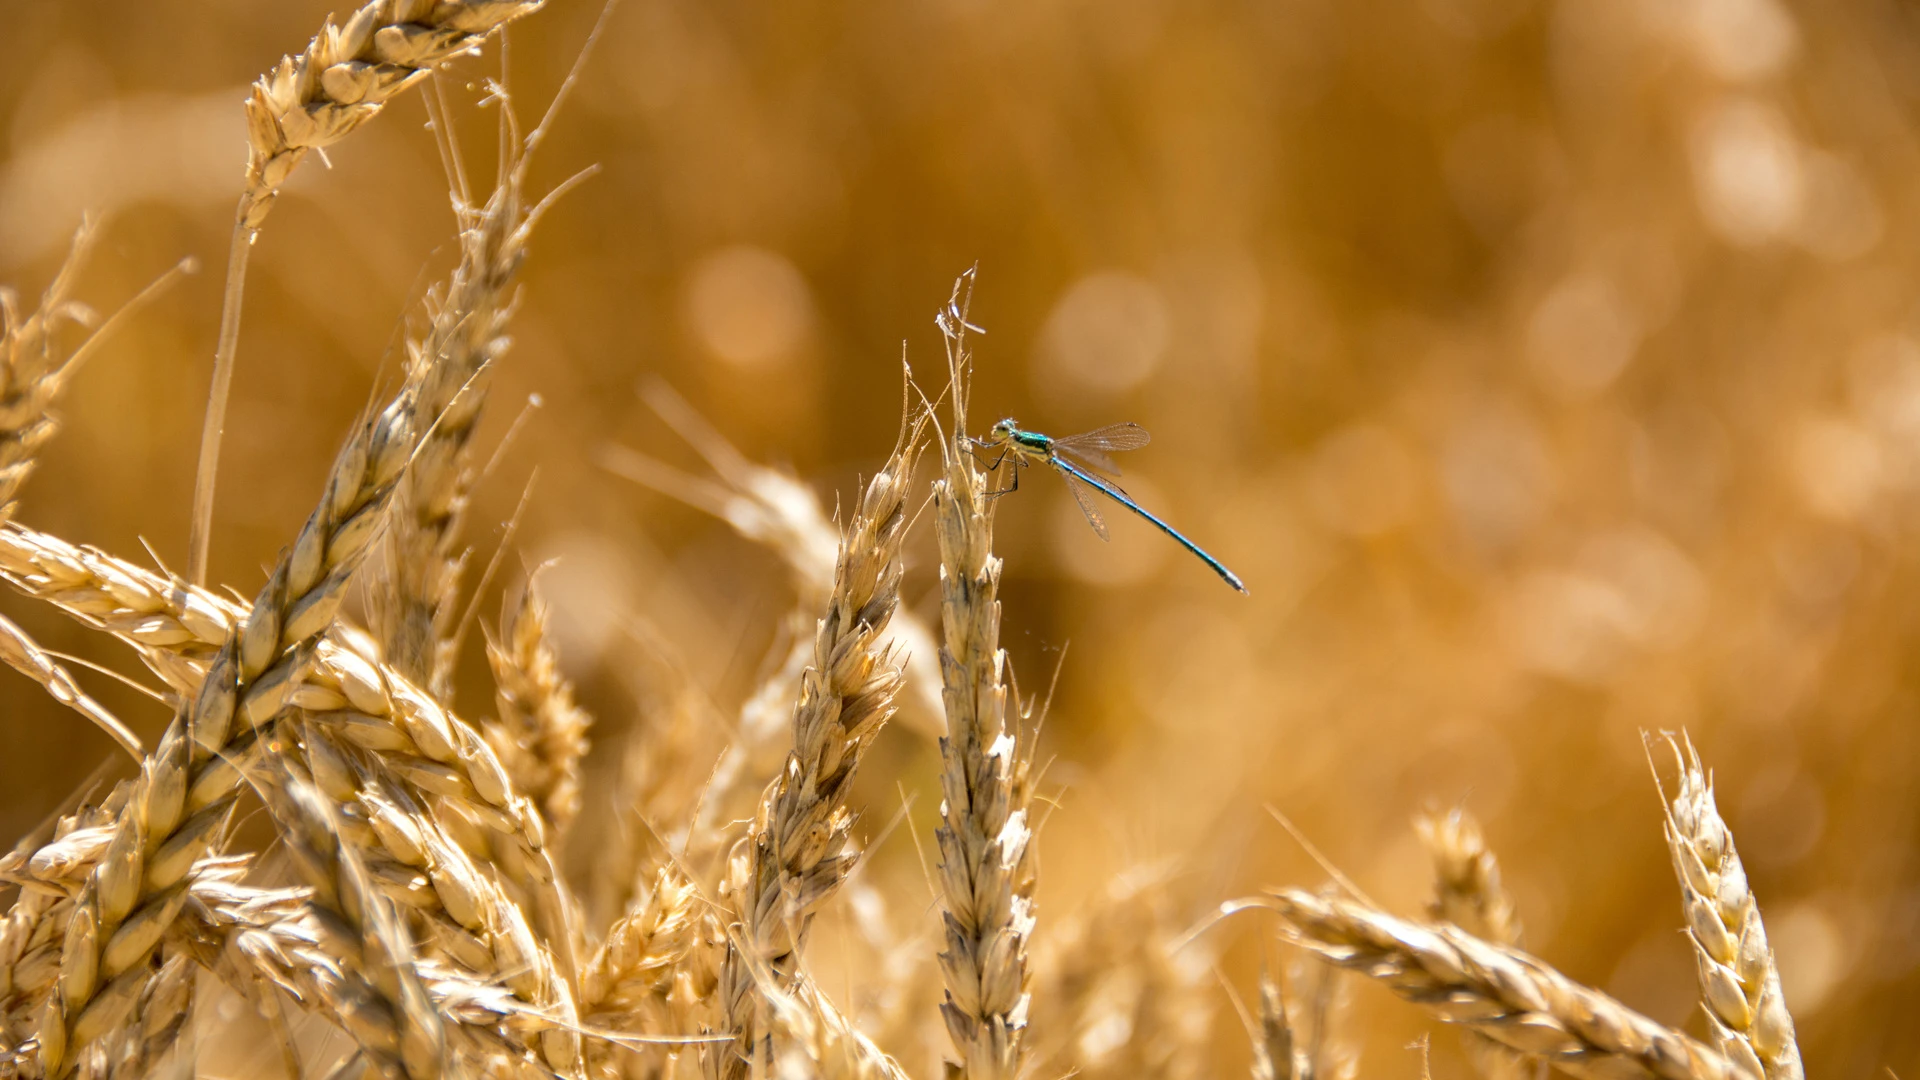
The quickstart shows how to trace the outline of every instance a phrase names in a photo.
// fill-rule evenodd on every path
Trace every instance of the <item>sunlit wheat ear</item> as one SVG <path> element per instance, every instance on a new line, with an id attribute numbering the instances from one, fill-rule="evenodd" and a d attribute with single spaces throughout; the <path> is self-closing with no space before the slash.
<path id="1" fill-rule="evenodd" d="M 766 979 L 779 989 L 792 984 L 815 911 L 833 894 L 857 860 L 851 836 L 856 814 L 846 801 L 860 761 L 891 714 L 902 682 L 901 657 L 886 634 L 898 606 L 903 567 L 900 555 L 909 520 L 909 491 L 920 451 L 922 425 L 910 423 L 892 457 L 869 482 L 842 535 L 833 584 L 816 627 L 812 652 L 791 717 L 791 751 L 778 777 L 766 789 L 749 835 L 733 858 L 725 895 L 737 914 L 721 979 L 722 1009 L 739 1042 L 730 1055 L 721 1052 L 724 1076 L 745 1077 L 767 1031 L 760 991 Z"/>
<path id="2" fill-rule="evenodd" d="M 695 887 L 673 868 L 661 868 L 650 886 L 607 931 L 606 939 L 584 968 L 579 1006 L 582 1020 L 599 1029 L 664 1032 L 675 1030 L 668 998 L 674 975 L 694 946 L 698 918 Z M 620 1052 L 608 1044 L 596 1042 L 588 1045 L 589 1063 L 595 1072 L 609 1070 Z"/>
<path id="3" fill-rule="evenodd" d="M 495 362 L 507 351 L 513 282 L 526 254 L 532 219 L 523 191 L 523 156 L 509 155 L 485 204 L 469 205 L 459 190 L 451 194 L 459 224 L 460 260 L 448 280 L 429 291 L 426 301 L 428 329 L 407 339 L 408 370 L 419 378 L 421 413 L 433 418 L 403 480 L 387 537 L 383 573 L 368 592 L 372 623 L 390 663 L 444 700 L 449 696 L 453 666 L 460 578 L 465 559 L 460 531 L 475 472 L 471 462 L 473 435 L 483 410 Z"/>
<path id="4" fill-rule="evenodd" d="M 352 809 L 351 827 L 342 830 L 343 840 L 360 853 L 376 886 L 414 914 L 421 931 L 418 945 L 478 980 L 498 981 L 500 991 L 515 998 L 514 1008 L 548 1018 L 546 1027 L 526 1032 L 525 1048 L 558 1075 L 572 1075 L 579 1063 L 579 1041 L 572 1031 L 577 1014 L 556 953 L 569 942 L 553 940 L 539 932 L 525 905 L 501 883 L 499 867 L 470 849 L 489 850 L 490 844 L 467 810 L 459 809 L 461 790 L 451 776 L 412 756 L 354 750 L 337 740 L 333 725 L 316 720 L 308 724 L 303 742 L 316 787 L 331 799 Z M 438 790 L 420 790 L 422 779 Z"/>
<path id="5" fill-rule="evenodd" d="M 1683 898 L 1689 937 L 1698 966 L 1703 998 L 1715 1041 L 1728 1056 L 1764 1073 L 1768 1080 L 1802 1080 L 1804 1071 L 1792 1021 L 1782 994 L 1780 979 L 1757 904 L 1728 827 L 1717 810 L 1711 781 L 1690 741 L 1664 737 L 1679 769 L 1678 788 L 1667 808 L 1665 831 Z"/>
<path id="6" fill-rule="evenodd" d="M 1022 1069 L 1028 1010 L 1027 942 L 1033 927 L 1036 868 L 1032 850 L 1030 759 L 1008 720 L 1007 660 L 999 645 L 1001 613 L 997 593 L 1002 564 L 992 550 L 992 504 L 987 495 L 987 479 L 969 451 L 967 405 L 972 362 L 965 338 L 972 272 L 960 279 L 939 323 L 947 337 L 952 431 L 941 433 L 942 475 L 934 484 L 935 526 L 940 550 L 943 694 L 949 734 L 942 741 L 942 823 L 938 831 L 939 881 L 945 907 L 945 948 L 939 958 L 947 994 L 941 1011 L 959 1061 L 954 1069 L 971 1080 L 1016 1077 Z"/>
<path id="7" fill-rule="evenodd" d="M 591 717 L 575 703 L 572 685 L 561 672 L 548 632 L 548 612 L 531 579 L 509 595 L 497 639 L 488 641 L 487 652 L 495 682 L 498 720 L 485 728 L 485 734 L 516 790 L 536 803 L 557 840 L 566 833 L 580 807 L 581 761 L 586 752 Z"/>
<path id="8" fill-rule="evenodd" d="M 246 104 L 249 157 L 242 222 L 256 229 L 265 217 L 278 190 L 309 151 L 339 142 L 379 113 L 385 104 L 453 57 L 475 51 L 486 37 L 505 23 L 540 9 L 543 0 L 374 0 L 337 24 L 329 18 L 302 54 L 287 57 L 255 83 Z"/>
<path id="9" fill-rule="evenodd" d="M 1447 922 L 1498 945 L 1518 946 L 1522 929 L 1501 879 L 1498 862 L 1487 845 L 1477 821 L 1461 807 L 1445 813 L 1433 812 L 1416 817 L 1415 828 L 1434 862 L 1436 895 L 1427 908 L 1434 921 Z M 1479 1073 L 1488 1080 L 1516 1080 L 1529 1074 L 1529 1063 L 1509 1049 L 1473 1031 L 1463 1031 L 1464 1044 Z"/>
<path id="10" fill-rule="evenodd" d="M 329 19 L 302 54 L 287 57 L 256 81 L 245 104 L 249 158 L 229 250 L 226 283 L 208 407 L 203 427 L 191 520 L 188 579 L 196 584 L 205 584 L 218 462 L 237 349 L 245 278 L 252 244 L 282 185 L 309 151 L 333 145 L 373 118 L 386 103 L 451 58 L 476 50 L 485 38 L 507 22 L 539 9 L 543 0 L 373 0 L 338 24 Z"/>
<path id="11" fill-rule="evenodd" d="M 562 973 L 573 970 L 569 905 L 546 844 L 544 823 L 534 806 L 516 791 L 482 735 L 380 661 L 377 647 L 363 634 L 338 626 L 302 654 L 306 662 L 296 686 L 282 688 L 284 699 L 308 711 L 316 723 L 387 762 L 421 794 L 452 815 L 450 820 L 471 824 L 456 838 L 528 901 L 537 923 L 554 947 Z M 198 698 L 205 690 L 208 665 L 220 660 L 227 625 L 250 625 L 256 609 L 157 575 L 93 549 L 79 548 L 13 523 L 0 523 L 0 574 L 23 593 L 47 601 L 133 645 L 148 664 L 182 694 Z M 239 781 L 233 769 L 206 767 L 195 791 L 231 790 Z M 233 740 L 251 746 L 251 732 L 241 732 Z"/>
<path id="12" fill-rule="evenodd" d="M 181 912 L 187 870 L 217 839 L 241 780 L 233 762 L 254 753 L 257 729 L 281 710 L 306 671 L 317 639 L 330 626 L 350 578 L 377 534 L 393 487 L 417 439 L 411 396 L 404 391 L 388 408 L 356 430 L 330 472 L 321 502 L 254 602 L 246 620 L 227 637 L 197 695 L 180 710 L 128 791 L 111 845 L 79 897 L 65 942 L 61 979 L 47 1010 L 41 1064 L 51 1078 L 69 1073 L 86 1045 L 114 1028 L 146 985 L 147 960 Z"/>
<path id="13" fill-rule="evenodd" d="M 406 1080 L 438 1080 L 447 1068 L 447 1038 L 440 1014 L 428 998 L 416 972 L 412 941 L 388 899 L 375 891 L 371 877 L 355 851 L 340 839 L 340 825 L 328 800 L 303 779 L 285 773 L 264 788 L 279 832 L 311 892 L 309 910 L 322 935 L 318 943 L 337 964 L 339 977 L 323 983 L 330 999 L 326 1002 L 381 1075 L 403 1075 Z"/>
<path id="14" fill-rule="evenodd" d="M 1516 1050 L 1541 1057 L 1564 1072 L 1597 1080 L 1645 1077 L 1666 1080 L 1760 1080 L 1758 1074 L 1725 1055 L 1640 1014 L 1519 951 L 1487 942 L 1449 925 L 1424 925 L 1395 918 L 1359 902 L 1329 898 L 1291 889 L 1272 894 L 1270 904 L 1287 922 L 1293 940 L 1328 962 L 1363 973 L 1440 1018 L 1460 1024 Z"/>

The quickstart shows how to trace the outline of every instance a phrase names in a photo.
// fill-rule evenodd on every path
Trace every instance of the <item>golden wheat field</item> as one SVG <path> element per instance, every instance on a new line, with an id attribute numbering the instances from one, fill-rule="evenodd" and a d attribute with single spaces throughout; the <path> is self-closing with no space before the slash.
<path id="1" fill-rule="evenodd" d="M 1920 14 L 1892 0 L 904 0 L 891 4 L 722 0 L 374 0 L 366 5 L 76 2 L 0 6 L 0 697 L 0 1075 L 30 1078 L 1106 1078 L 1862 1080 L 1920 1069 Z M 1129 498 L 1219 561 L 1219 575 L 1118 500 Z"/>

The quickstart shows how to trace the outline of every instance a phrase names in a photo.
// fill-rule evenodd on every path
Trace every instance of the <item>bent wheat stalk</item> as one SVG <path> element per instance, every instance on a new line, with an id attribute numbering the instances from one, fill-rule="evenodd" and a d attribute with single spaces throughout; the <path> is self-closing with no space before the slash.
<path id="1" fill-rule="evenodd" d="M 1762 1080 L 1744 1065 L 1577 982 L 1529 955 L 1487 942 L 1449 925 L 1427 926 L 1396 918 L 1362 904 L 1290 889 L 1274 893 L 1266 902 L 1286 920 L 1293 940 L 1330 963 L 1361 972 L 1445 1020 L 1458 1023 L 1524 1054 L 1538 1055 L 1570 1075 L 1600 1080 L 1640 1077 L 1662 1080 Z"/>
<path id="2" fill-rule="evenodd" d="M 1705 772 L 1690 741 L 1679 742 L 1668 736 L 1666 740 L 1679 768 L 1679 787 L 1666 809 L 1665 832 L 1680 887 L 1705 1004 L 1715 1041 L 1726 1055 L 1764 1073 L 1768 1080 L 1803 1080 L 1804 1069 L 1761 916 L 1730 831 L 1716 808 L 1711 776 Z"/>

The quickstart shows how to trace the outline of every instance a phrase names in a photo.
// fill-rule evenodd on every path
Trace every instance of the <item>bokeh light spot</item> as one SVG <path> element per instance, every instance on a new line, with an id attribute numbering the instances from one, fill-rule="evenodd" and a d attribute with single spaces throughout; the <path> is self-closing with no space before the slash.
<path id="1" fill-rule="evenodd" d="M 1786 118 L 1773 106 L 1749 99 L 1732 99 L 1708 111 L 1695 126 L 1691 147 L 1697 199 L 1708 225 L 1725 241 L 1741 247 L 1757 247 L 1791 233 L 1798 224 L 1804 193 L 1800 146 Z"/>
<path id="2" fill-rule="evenodd" d="M 1081 279 L 1070 287 L 1050 312 L 1040 333 L 1039 361 L 1034 370 L 1036 388 L 1053 406 L 1069 406 L 1090 391 L 1114 395 L 1137 387 L 1157 369 L 1169 344 L 1171 324 L 1167 303 L 1158 287 L 1139 277 L 1121 272 L 1100 272 Z"/>
<path id="3" fill-rule="evenodd" d="M 810 291 L 803 276 L 790 260 L 764 248 L 736 245 L 705 256 L 692 270 L 686 292 L 686 313 L 697 339 L 712 355 L 741 368 L 756 368 L 790 361 L 812 330 L 814 315 Z"/>
<path id="4" fill-rule="evenodd" d="M 1640 338 L 1639 322 L 1627 299 L 1609 279 L 1595 274 L 1578 274 L 1562 281 L 1535 307 L 1526 332 L 1526 358 L 1546 388 L 1567 399 L 1589 397 L 1611 384 L 1634 357 Z"/>

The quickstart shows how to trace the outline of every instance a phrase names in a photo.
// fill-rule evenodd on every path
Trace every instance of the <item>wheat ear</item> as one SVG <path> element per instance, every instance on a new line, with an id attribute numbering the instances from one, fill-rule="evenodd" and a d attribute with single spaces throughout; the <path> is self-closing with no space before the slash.
<path id="1" fill-rule="evenodd" d="M 1487 845 L 1478 822 L 1461 807 L 1445 813 L 1427 813 L 1415 819 L 1416 830 L 1434 862 L 1436 893 L 1427 910 L 1433 921 L 1452 923 L 1469 933 L 1498 945 L 1519 946 L 1521 930 L 1511 899 L 1502 885 L 1498 862 Z M 1473 1031 L 1462 1031 L 1464 1044 L 1478 1071 L 1487 1080 L 1515 1080 L 1527 1074 L 1527 1062 L 1507 1048 Z"/>
<path id="2" fill-rule="evenodd" d="M 569 906 L 553 864 L 538 811 L 516 791 L 481 734 L 379 660 L 378 647 L 363 634 L 338 625 L 310 650 L 303 680 L 285 698 L 345 740 L 385 759 L 410 787 L 478 826 L 456 837 L 473 858 L 488 862 L 527 899 L 558 949 L 562 972 L 574 971 Z M 254 609 L 176 580 L 172 582 L 97 550 L 77 547 L 13 523 L 0 523 L 0 574 L 24 593 L 46 601 L 134 646 L 145 663 L 183 695 L 201 694 L 208 666 L 219 656 L 227 625 L 250 623 Z M 238 782 L 237 773 L 213 769 L 209 783 L 230 791 Z"/>
<path id="3" fill-rule="evenodd" d="M 185 902 L 184 876 L 195 860 L 212 846 L 227 817 L 240 778 L 234 761 L 251 752 L 256 731 L 285 705 L 320 634 L 331 624 L 351 574 L 377 534 L 391 492 L 416 439 L 411 397 L 404 392 L 387 409 L 357 430 L 337 460 L 319 505 L 254 602 L 245 622 L 235 628 L 217 653 L 197 696 L 180 710 L 132 785 L 112 843 L 79 899 L 67 936 L 60 983 L 49 1003 L 42 1043 L 43 1068 L 53 1078 L 70 1071 L 79 1049 L 113 1027 L 146 983 L 145 963 Z"/>
<path id="4" fill-rule="evenodd" d="M 1271 903 L 1291 927 L 1293 939 L 1325 960 L 1377 979 L 1406 999 L 1522 1053 L 1539 1056 L 1563 1071 L 1593 1080 L 1624 1080 L 1635 1077 L 1669 1080 L 1761 1080 L 1740 1063 L 1573 980 L 1523 952 L 1484 941 L 1450 925 L 1423 925 L 1399 919 L 1357 902 L 1322 897 L 1299 890 L 1285 890 L 1272 895 Z"/>
<path id="5" fill-rule="evenodd" d="M 1293 1025 L 1288 1014 L 1284 992 L 1278 979 L 1263 967 L 1258 986 L 1259 991 L 1257 1026 L 1254 1032 L 1251 1074 L 1254 1080 L 1295 1080 L 1298 1073 Z"/>
<path id="6" fill-rule="evenodd" d="M 449 698 L 459 577 L 465 561 L 459 534 L 472 481 L 471 442 L 486 398 L 492 363 L 506 351 L 511 305 L 508 291 L 525 256 L 534 217 L 524 203 L 524 155 L 508 158 L 485 205 L 470 205 L 457 190 L 452 196 L 459 225 L 460 261 L 447 282 L 427 296 L 430 323 L 426 334 L 407 340 L 409 370 L 419 372 L 422 413 L 436 417 L 402 482 L 386 544 L 385 575 L 370 596 L 371 620 L 390 663 L 443 700 Z"/>
<path id="7" fill-rule="evenodd" d="M 1212 981 L 1204 942 L 1186 941 L 1187 922 L 1177 919 L 1166 873 L 1152 867 L 1121 873 L 1089 911 L 1064 920 L 1034 964 L 1039 988 L 1034 994 L 1033 1028 L 1036 1034 L 1034 1054 L 1064 1055 L 1086 1078 L 1129 1077 L 1187 1080 L 1199 1074 L 1213 1017 L 1208 1004 Z"/>
<path id="8" fill-rule="evenodd" d="M 767 787 L 750 833 L 735 856 L 728 894 L 737 912 L 720 984 L 726 1025 L 740 1037 L 731 1054 L 720 1051 L 722 1076 L 744 1077 L 765 1028 L 757 1018 L 755 965 L 763 966 L 779 986 L 792 981 L 814 912 L 844 879 L 858 856 L 850 848 L 855 815 L 845 802 L 861 758 L 895 709 L 894 699 L 902 683 L 901 658 L 884 636 L 897 607 L 903 568 L 900 553 L 908 522 L 907 498 L 920 446 L 921 424 L 911 424 L 885 466 L 872 478 L 841 539 L 833 587 L 816 630 L 811 663 L 802 675 L 800 696 L 792 711 L 792 750 L 779 776 Z"/>
<path id="9" fill-rule="evenodd" d="M 499 720 L 485 728 L 486 737 L 517 790 L 535 802 L 556 837 L 563 836 L 580 808 L 581 761 L 586 752 L 591 717 L 575 703 L 572 685 L 561 672 L 547 629 L 548 612 L 531 579 L 510 596 L 497 639 L 489 641 L 487 651 L 496 686 Z"/>
<path id="10" fill-rule="evenodd" d="M 303 779 L 290 774 L 262 787 L 280 834 L 311 891 L 308 906 L 323 935 L 318 943 L 335 963 L 334 977 L 324 981 L 325 1004 L 382 1074 L 401 1074 L 408 1080 L 436 1080 L 447 1067 L 447 1040 L 442 1021 L 415 973 L 412 941 L 389 901 L 374 890 L 368 870 L 350 845 L 342 843 L 332 805 Z"/>
<path id="11" fill-rule="evenodd" d="M 1786 1007 L 1777 970 L 1758 907 L 1730 831 L 1716 807 L 1711 780 L 1690 741 L 1680 742 L 1666 737 L 1679 768 L 1678 790 L 1666 809 L 1665 833 L 1682 893 L 1689 935 L 1697 961 L 1703 997 L 1715 1040 L 1723 1052 L 1750 1068 L 1763 1071 L 1768 1080 L 1802 1080 L 1804 1071 L 1791 1017 Z"/>
<path id="12" fill-rule="evenodd" d="M 971 1080 L 1009 1080 L 1020 1073 L 1028 1008 L 1027 942 L 1033 926 L 1036 874 L 1031 849 L 1029 764 L 1007 722 L 1006 657 L 999 647 L 1000 605 L 996 595 L 1002 564 L 992 553 L 992 513 L 985 474 L 976 466 L 965 426 L 971 359 L 964 336 L 973 278 L 971 270 L 956 283 L 952 299 L 938 321 L 947 338 L 953 430 L 942 442 L 943 476 L 933 485 L 941 566 L 942 631 L 941 669 L 948 734 L 942 741 L 942 823 L 937 833 L 940 856 L 939 882 L 945 905 L 945 948 L 939 958 L 947 992 L 941 1011 L 959 1059 L 958 1072 Z"/>
<path id="13" fill-rule="evenodd" d="M 452 57 L 477 50 L 483 40 L 506 22 L 537 10 L 544 0 L 373 0 L 339 24 L 327 20 L 302 54 L 287 57 L 256 81 L 245 104 L 249 157 L 229 250 L 226 284 L 207 415 L 204 421 L 192 511 L 188 579 L 197 584 L 205 583 L 217 467 L 236 354 L 247 264 L 253 242 L 281 187 L 309 150 L 333 145 L 373 118 L 387 102 Z"/>
<path id="14" fill-rule="evenodd" d="M 525 1013 L 547 1017 L 549 1024 L 529 1046 L 557 1075 L 573 1075 L 579 1062 L 576 1010 L 549 938 L 536 934 L 520 903 L 503 888 L 493 867 L 469 854 L 472 849 L 488 850 L 485 836 L 454 839 L 452 834 L 479 832 L 473 820 L 449 800 L 408 791 L 397 773 L 421 766 L 340 746 L 324 723 L 308 723 L 302 740 L 316 786 L 328 797 L 353 810 L 340 829 L 343 841 L 359 853 L 377 886 L 420 917 L 428 932 L 422 944 L 435 947 L 477 978 L 500 983 L 526 1006 Z"/>
<path id="15" fill-rule="evenodd" d="M 164 289 L 192 264 L 185 262 L 149 286 L 72 353 L 60 347 L 58 331 L 65 323 L 86 324 L 93 320 L 87 308 L 70 298 L 73 284 L 93 244 L 97 230 L 87 222 L 77 232 L 69 254 L 32 315 L 22 318 L 11 293 L 0 289 L 0 518 L 11 518 L 17 509 L 20 490 L 37 464 L 40 452 L 60 426 L 52 407 L 92 347 L 107 336 L 115 325 Z M 137 758 L 144 752 L 138 739 L 113 715 L 84 692 L 69 672 L 10 620 L 0 619 L 0 659 L 40 684 L 51 696 L 96 724 Z"/>

